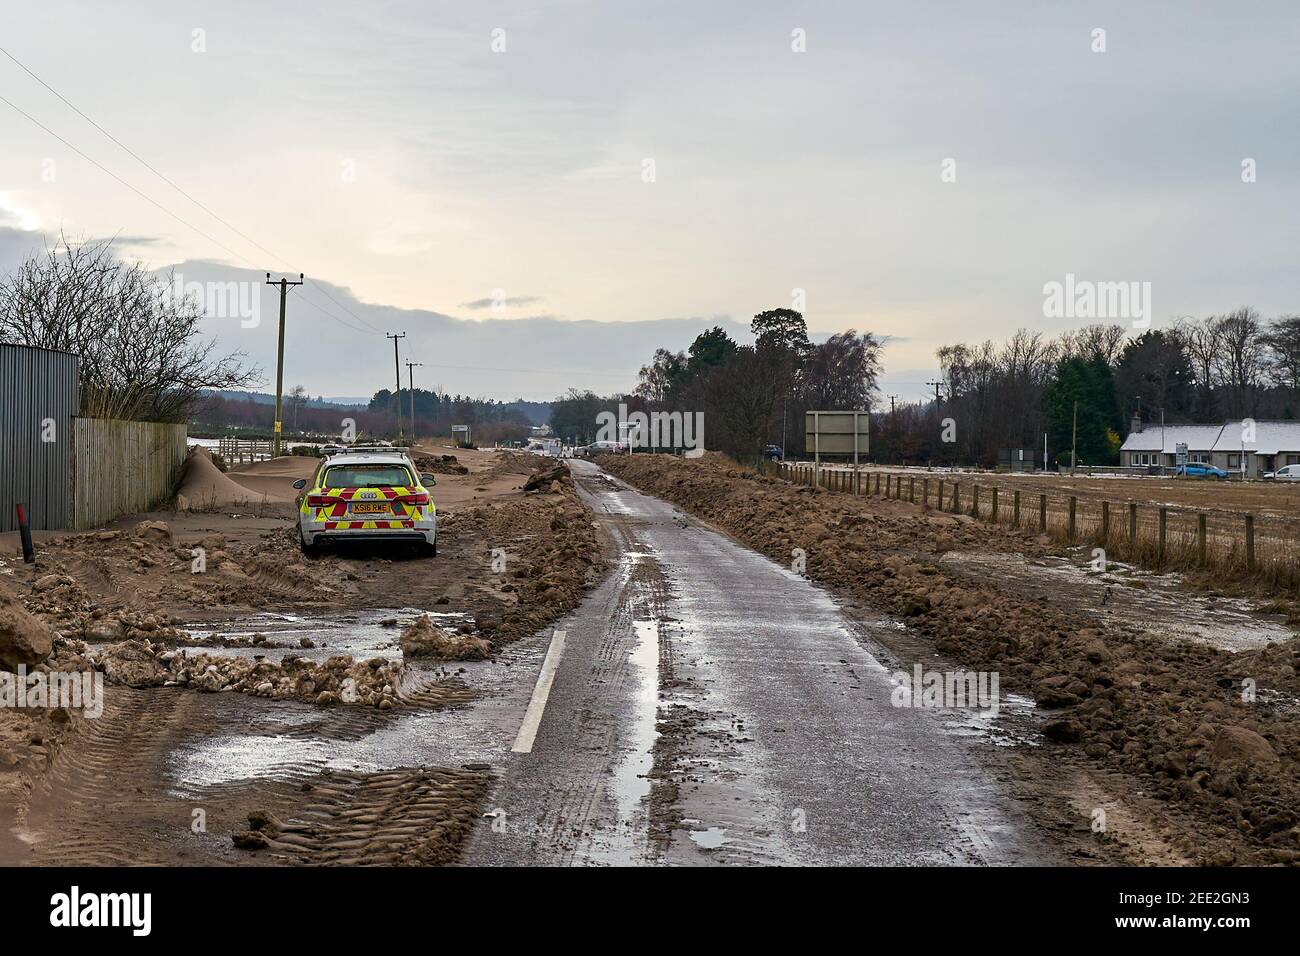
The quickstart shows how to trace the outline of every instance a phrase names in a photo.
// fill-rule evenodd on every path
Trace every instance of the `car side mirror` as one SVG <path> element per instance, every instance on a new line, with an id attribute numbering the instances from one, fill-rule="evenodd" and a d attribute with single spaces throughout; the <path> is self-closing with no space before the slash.
<path id="1" fill-rule="evenodd" d="M 304 489 L 307 485 L 307 481 L 304 477 L 296 480 L 292 483 L 292 487 L 299 490 Z"/>
<path id="2" fill-rule="evenodd" d="M 429 486 L 436 485 L 436 478 L 430 474 L 421 474 L 421 483 Z"/>

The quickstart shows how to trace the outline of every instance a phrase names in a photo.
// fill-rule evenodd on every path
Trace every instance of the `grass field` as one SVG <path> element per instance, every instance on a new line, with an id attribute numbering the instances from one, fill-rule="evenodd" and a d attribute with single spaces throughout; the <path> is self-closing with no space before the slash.
<path id="1" fill-rule="evenodd" d="M 1251 573 L 1263 582 L 1290 591 L 1300 589 L 1300 483 L 1188 479 L 946 471 L 917 468 L 893 469 L 865 466 L 860 471 L 859 492 L 870 495 L 880 494 L 1041 531 L 1061 540 L 1103 547 L 1109 556 L 1157 567 L 1214 567 L 1235 574 Z M 851 491 L 851 468 L 823 465 L 823 485 L 833 490 Z M 811 466 L 791 464 L 785 470 L 810 484 Z M 1247 546 L 1247 516 L 1252 526 L 1252 548 Z M 1073 530 L 1070 521 L 1071 500 L 1074 508 Z M 1165 529 L 1161 535 L 1161 510 Z"/>

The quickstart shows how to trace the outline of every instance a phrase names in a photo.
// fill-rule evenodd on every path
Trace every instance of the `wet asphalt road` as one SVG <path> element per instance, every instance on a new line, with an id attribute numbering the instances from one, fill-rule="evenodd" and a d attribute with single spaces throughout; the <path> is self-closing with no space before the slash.
<path id="1" fill-rule="evenodd" d="M 1018 807 L 974 759 L 975 749 L 991 745 L 970 729 L 984 719 L 892 706 L 890 670 L 880 663 L 887 653 L 871 639 L 871 629 L 894 624 L 848 616 L 826 593 L 794 573 L 712 531 L 674 507 L 608 477 L 588 461 L 571 462 L 580 489 L 613 539 L 619 562 L 607 580 L 561 623 L 542 664 L 546 635 L 534 655 L 540 680 L 490 802 L 491 813 L 476 829 L 466 861 L 471 864 L 993 864 L 1058 862 L 1030 829 Z"/>

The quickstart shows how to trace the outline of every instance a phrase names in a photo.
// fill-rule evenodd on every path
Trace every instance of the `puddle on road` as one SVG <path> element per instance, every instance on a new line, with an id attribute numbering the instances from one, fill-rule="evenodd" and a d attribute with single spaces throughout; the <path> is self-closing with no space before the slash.
<path id="1" fill-rule="evenodd" d="M 656 620 L 632 621 L 638 643 L 628 656 L 634 670 L 637 685 L 629 739 L 629 751 L 614 770 L 614 786 L 620 821 L 630 826 L 634 824 L 643 802 L 649 796 L 652 784 L 648 776 L 653 766 L 653 748 L 659 733 L 656 729 L 659 679 L 659 624 Z"/>
<path id="2" fill-rule="evenodd" d="M 266 613 L 220 621 L 181 626 L 192 637 L 190 642 L 178 642 L 178 647 L 217 656 L 238 657 L 258 656 L 280 661 L 286 654 L 319 662 L 336 655 L 347 654 L 361 660 L 378 657 L 393 660 L 402 658 L 398 639 L 402 630 L 426 613 L 436 625 L 449 628 L 474 621 L 465 613 L 427 611 L 411 608 L 387 608 L 314 616 Z M 257 634 L 265 635 L 267 643 L 286 646 L 268 647 L 259 644 L 231 647 L 202 643 L 209 638 L 250 638 Z M 300 646 L 303 639 L 312 642 L 313 647 Z"/>
<path id="3" fill-rule="evenodd" d="M 1175 573 L 1156 574 L 1111 561 L 1106 572 L 1099 572 L 1061 556 L 1030 560 L 1016 553 L 948 552 L 939 563 L 994 580 L 1007 581 L 1033 595 L 1058 603 L 1066 596 L 1070 605 L 1113 622 L 1128 625 L 1153 635 L 1198 641 L 1231 651 L 1253 649 L 1296 636 L 1278 615 L 1259 614 L 1250 600 L 1219 597 L 1180 588 L 1181 576 Z"/>
<path id="4" fill-rule="evenodd" d="M 950 736 L 983 738 L 998 747 L 1025 746 L 1040 746 L 1042 738 L 1034 723 L 1036 703 L 1032 698 L 1016 694 L 1008 694 L 1001 698 L 997 712 L 977 708 L 942 712 L 944 733 Z"/>
<path id="5" fill-rule="evenodd" d="M 733 841 L 726 836 L 726 828 L 713 826 L 703 830 L 692 830 L 688 831 L 689 838 L 697 845 L 704 849 L 717 849 Z"/>
<path id="6" fill-rule="evenodd" d="M 173 793 L 184 798 L 199 796 L 205 789 L 260 779 L 293 779 L 314 775 L 326 769 L 371 772 L 407 766 L 452 766 L 501 763 L 517 728 L 517 716 L 507 707 L 509 695 L 518 689 L 517 672 L 538 667 L 546 643 L 528 639 L 513 644 L 489 660 L 412 665 L 413 681 L 443 679 L 453 673 L 482 695 L 474 706 L 436 711 L 411 708 L 380 713 L 344 705 L 324 708 L 296 701 L 272 701 L 236 694 L 200 695 L 213 710 L 215 731 L 195 738 L 170 753 L 166 766 Z M 304 635 L 329 646 L 278 649 L 193 647 L 196 651 L 234 655 L 265 654 L 269 659 L 290 653 L 321 660 L 335 654 L 351 654 L 359 659 L 401 656 L 396 640 L 401 628 L 384 627 L 379 622 L 396 616 L 403 625 L 424 612 L 445 625 L 465 616 L 405 609 L 364 610 L 319 618 L 267 615 L 197 628 L 224 636 L 258 632 L 285 643 Z"/>

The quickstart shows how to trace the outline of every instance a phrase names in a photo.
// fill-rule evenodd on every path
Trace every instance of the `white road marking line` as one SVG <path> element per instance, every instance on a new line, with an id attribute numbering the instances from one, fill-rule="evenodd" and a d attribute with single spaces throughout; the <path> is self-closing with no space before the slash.
<path id="1" fill-rule="evenodd" d="M 555 630 L 529 704 L 512 749 L 514 753 L 531 753 L 534 742 L 545 708 L 556 672 L 563 653 L 566 632 L 562 630 Z"/>

